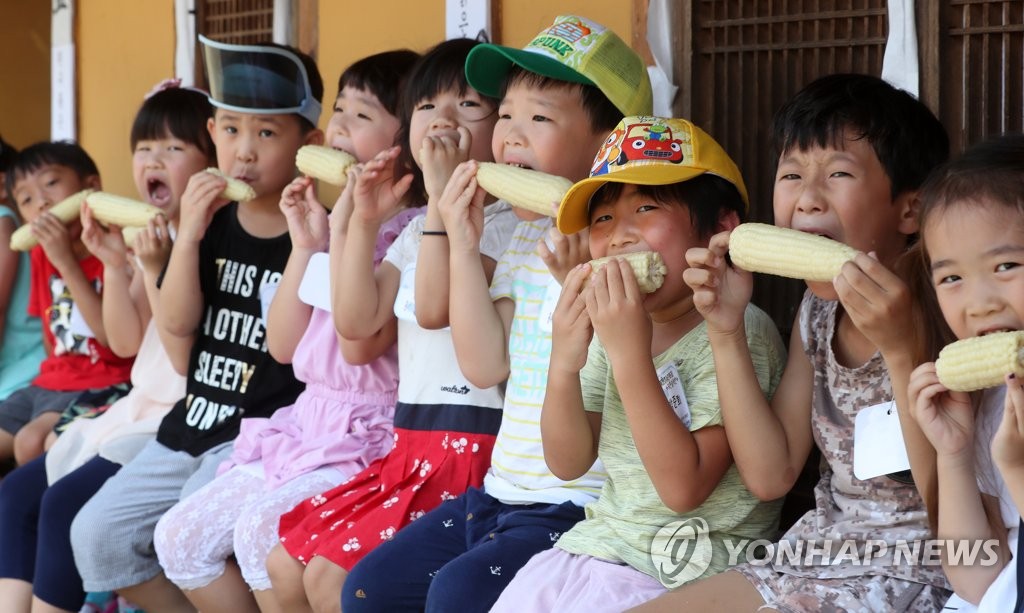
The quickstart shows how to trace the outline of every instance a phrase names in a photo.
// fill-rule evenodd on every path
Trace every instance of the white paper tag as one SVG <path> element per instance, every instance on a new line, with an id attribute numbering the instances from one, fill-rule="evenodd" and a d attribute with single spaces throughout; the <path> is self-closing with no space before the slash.
<path id="1" fill-rule="evenodd" d="M 261 306 L 261 313 L 263 320 L 265 326 L 268 321 L 269 313 L 269 309 L 279 287 L 280 281 L 272 283 L 267 283 L 259 288 L 259 294 Z"/>
<path id="2" fill-rule="evenodd" d="M 670 405 L 676 414 L 689 430 L 691 423 L 691 417 L 684 391 L 678 372 L 677 365 L 673 362 L 669 362 L 657 370 L 657 375 L 666 397 Z"/>
<path id="3" fill-rule="evenodd" d="M 69 322 L 69 329 L 72 334 L 79 337 L 90 338 L 95 338 L 95 335 L 84 318 L 76 303 L 72 304 Z"/>
<path id="4" fill-rule="evenodd" d="M 550 334 L 553 330 L 553 315 L 557 305 L 561 292 L 562 287 L 553 276 L 548 280 L 545 296 L 538 318 L 539 331 Z"/>
<path id="5" fill-rule="evenodd" d="M 894 400 L 859 409 L 855 419 L 853 465 L 854 476 L 859 479 L 866 480 L 883 475 L 904 471 L 910 468 L 896 406 Z"/>
<path id="6" fill-rule="evenodd" d="M 394 310 L 396 317 L 402 320 L 416 322 L 415 307 L 415 296 L 414 285 L 416 273 L 416 267 L 415 263 L 409 263 L 402 272 L 399 286 L 395 301 Z"/>
<path id="7" fill-rule="evenodd" d="M 298 297 L 305 304 L 330 312 L 331 308 L 329 261 L 329 255 L 325 253 L 316 253 L 310 259 L 308 263 L 298 290 Z"/>

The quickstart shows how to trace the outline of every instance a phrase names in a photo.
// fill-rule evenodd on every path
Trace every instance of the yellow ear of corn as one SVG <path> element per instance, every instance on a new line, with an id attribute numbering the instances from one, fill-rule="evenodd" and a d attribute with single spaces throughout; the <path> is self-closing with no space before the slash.
<path id="1" fill-rule="evenodd" d="M 226 199 L 239 202 L 251 200 L 256 197 L 255 192 L 251 186 L 244 182 L 228 176 L 215 168 L 209 168 L 205 171 L 223 178 L 227 181 L 227 185 L 221 195 Z"/>
<path id="2" fill-rule="evenodd" d="M 133 247 L 135 239 L 141 232 L 145 231 L 145 227 L 126 226 L 122 228 L 122 236 L 126 246 Z"/>
<path id="3" fill-rule="evenodd" d="M 729 243 L 729 255 L 733 263 L 745 270 L 813 281 L 830 281 L 836 277 L 844 263 L 856 256 L 856 250 L 847 245 L 821 236 L 761 223 L 746 223 L 738 226 L 731 233 Z"/>
<path id="4" fill-rule="evenodd" d="M 62 223 L 67 224 L 78 218 L 82 205 L 93 190 L 87 189 L 72 195 L 51 207 L 48 211 L 57 217 Z M 10 244 L 11 250 L 26 251 L 37 245 L 37 241 L 31 232 L 30 224 L 25 224 L 12 233 Z"/>
<path id="5" fill-rule="evenodd" d="M 95 192 L 87 197 L 87 202 L 95 218 L 104 223 L 113 224 L 124 227 L 137 227 L 146 226 L 151 219 L 162 213 L 161 209 L 147 203 L 103 192 Z"/>
<path id="6" fill-rule="evenodd" d="M 358 160 L 346 152 L 323 146 L 307 145 L 299 149 L 296 156 L 296 165 L 299 171 L 306 175 L 343 188 L 347 182 L 347 169 Z"/>
<path id="7" fill-rule="evenodd" d="M 593 272 L 596 272 L 611 262 L 620 259 L 625 259 L 632 269 L 640 290 L 644 293 L 651 293 L 659 289 L 664 282 L 667 268 L 659 252 L 647 251 L 605 257 L 593 260 L 590 263 Z"/>
<path id="8" fill-rule="evenodd" d="M 567 179 L 532 170 L 496 163 L 480 163 L 476 177 L 480 186 L 486 191 L 512 205 L 540 214 L 551 217 L 557 215 L 552 203 L 558 203 L 573 184 Z"/>
<path id="9" fill-rule="evenodd" d="M 1012 373 L 1019 377 L 1024 376 L 1024 332 L 1020 331 L 995 333 L 966 339 L 952 343 L 941 350 L 935 365 L 940 382 L 947 388 L 954 391 L 972 391 L 997 386 L 1003 383 L 1005 375 Z"/>

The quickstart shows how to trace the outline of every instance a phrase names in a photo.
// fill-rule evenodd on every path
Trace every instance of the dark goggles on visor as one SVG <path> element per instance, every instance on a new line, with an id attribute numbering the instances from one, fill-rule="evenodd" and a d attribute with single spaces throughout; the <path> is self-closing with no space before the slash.
<path id="1" fill-rule="evenodd" d="M 211 40 L 201 35 L 199 39 L 203 46 L 204 61 L 209 81 L 210 101 L 215 107 L 247 113 L 266 114 L 298 114 L 317 125 L 321 111 L 321 104 L 312 94 L 304 65 L 299 58 L 287 50 L 273 47 L 254 45 L 234 45 Z"/>

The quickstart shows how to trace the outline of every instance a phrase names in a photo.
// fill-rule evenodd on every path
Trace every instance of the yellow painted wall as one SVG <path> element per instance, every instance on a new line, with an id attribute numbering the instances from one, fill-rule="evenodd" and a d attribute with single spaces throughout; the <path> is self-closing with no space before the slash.
<path id="1" fill-rule="evenodd" d="M 50 3 L 37 0 L 3 0 L 0 4 L 0 135 L 14 146 L 22 148 L 34 142 L 50 138 Z"/>
<path id="2" fill-rule="evenodd" d="M 144 94 L 159 80 L 173 75 L 174 39 L 174 0 L 147 0 L 143 2 L 125 2 L 121 0 L 77 0 L 76 36 L 78 49 L 79 140 L 100 166 L 106 189 L 129 196 L 135 196 L 130 170 L 129 134 L 131 123 Z M 319 0 L 318 62 L 325 84 L 324 107 L 329 109 L 335 95 L 338 76 L 347 65 L 364 56 L 389 49 L 406 47 L 422 51 L 444 38 L 444 0 Z M 500 0 L 502 29 L 496 37 L 503 44 L 522 46 L 560 14 L 580 13 L 616 30 L 625 41 L 631 40 L 631 2 L 627 0 Z M 46 92 L 33 95 L 34 103 L 46 109 L 44 138 L 48 133 L 48 70 Z M 44 4 L 38 0 L 3 0 L 4 12 L 9 3 Z M 1 78 L 0 92 L 6 91 L 7 78 Z M 0 33 L 4 32 L 6 20 L 0 19 Z M 13 63 L 0 58 L 5 67 Z M 326 125 L 327 112 L 321 124 Z"/>
<path id="3" fill-rule="evenodd" d="M 364 56 L 390 49 L 405 47 L 422 52 L 445 37 L 444 0 L 421 0 L 414 2 L 404 0 L 319 0 L 319 44 L 318 63 L 325 82 L 325 109 L 333 102 L 338 78 L 345 67 Z M 500 13 L 501 31 L 495 36 L 498 43 L 514 46 L 523 46 L 558 16 L 564 14 L 581 14 L 613 29 L 628 43 L 631 38 L 632 1 L 624 0 L 500 0 Z"/>
<path id="4" fill-rule="evenodd" d="M 632 33 L 631 21 L 633 1 L 625 0 L 503 0 L 501 4 L 501 16 L 502 30 L 499 42 L 504 45 L 520 47 L 526 44 L 540 31 L 551 24 L 557 15 L 573 14 L 584 16 L 613 30 L 626 42 L 630 44 Z"/>
<path id="5" fill-rule="evenodd" d="M 90 0 L 76 2 L 76 31 L 78 75 L 79 141 L 95 160 L 100 169 L 106 190 L 132 197 L 137 195 L 131 176 L 130 129 L 135 114 L 145 95 L 158 80 L 173 76 L 174 39 L 173 0 L 147 0 L 143 2 L 125 2 L 121 0 Z"/>

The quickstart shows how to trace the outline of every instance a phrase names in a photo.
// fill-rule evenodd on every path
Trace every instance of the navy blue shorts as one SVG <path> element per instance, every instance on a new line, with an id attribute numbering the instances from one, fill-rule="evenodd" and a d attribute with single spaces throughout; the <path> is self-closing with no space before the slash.
<path id="1" fill-rule="evenodd" d="M 44 455 L 7 474 L 0 488 L 0 578 L 11 578 L 33 583 L 33 593 L 43 601 L 58 608 L 78 611 L 86 597 L 75 565 L 70 542 L 70 525 L 78 511 L 121 466 L 97 456 L 48 487 Z"/>
<path id="2" fill-rule="evenodd" d="M 392 540 L 379 546 L 353 567 L 345 582 L 342 594 L 342 610 L 346 613 L 360 613 L 370 611 L 487 612 L 516 573 L 533 555 L 551 548 L 560 535 L 585 517 L 583 508 L 572 503 L 516 505 L 504 504 L 475 487 L 463 495 L 444 503 L 400 530 Z"/>

